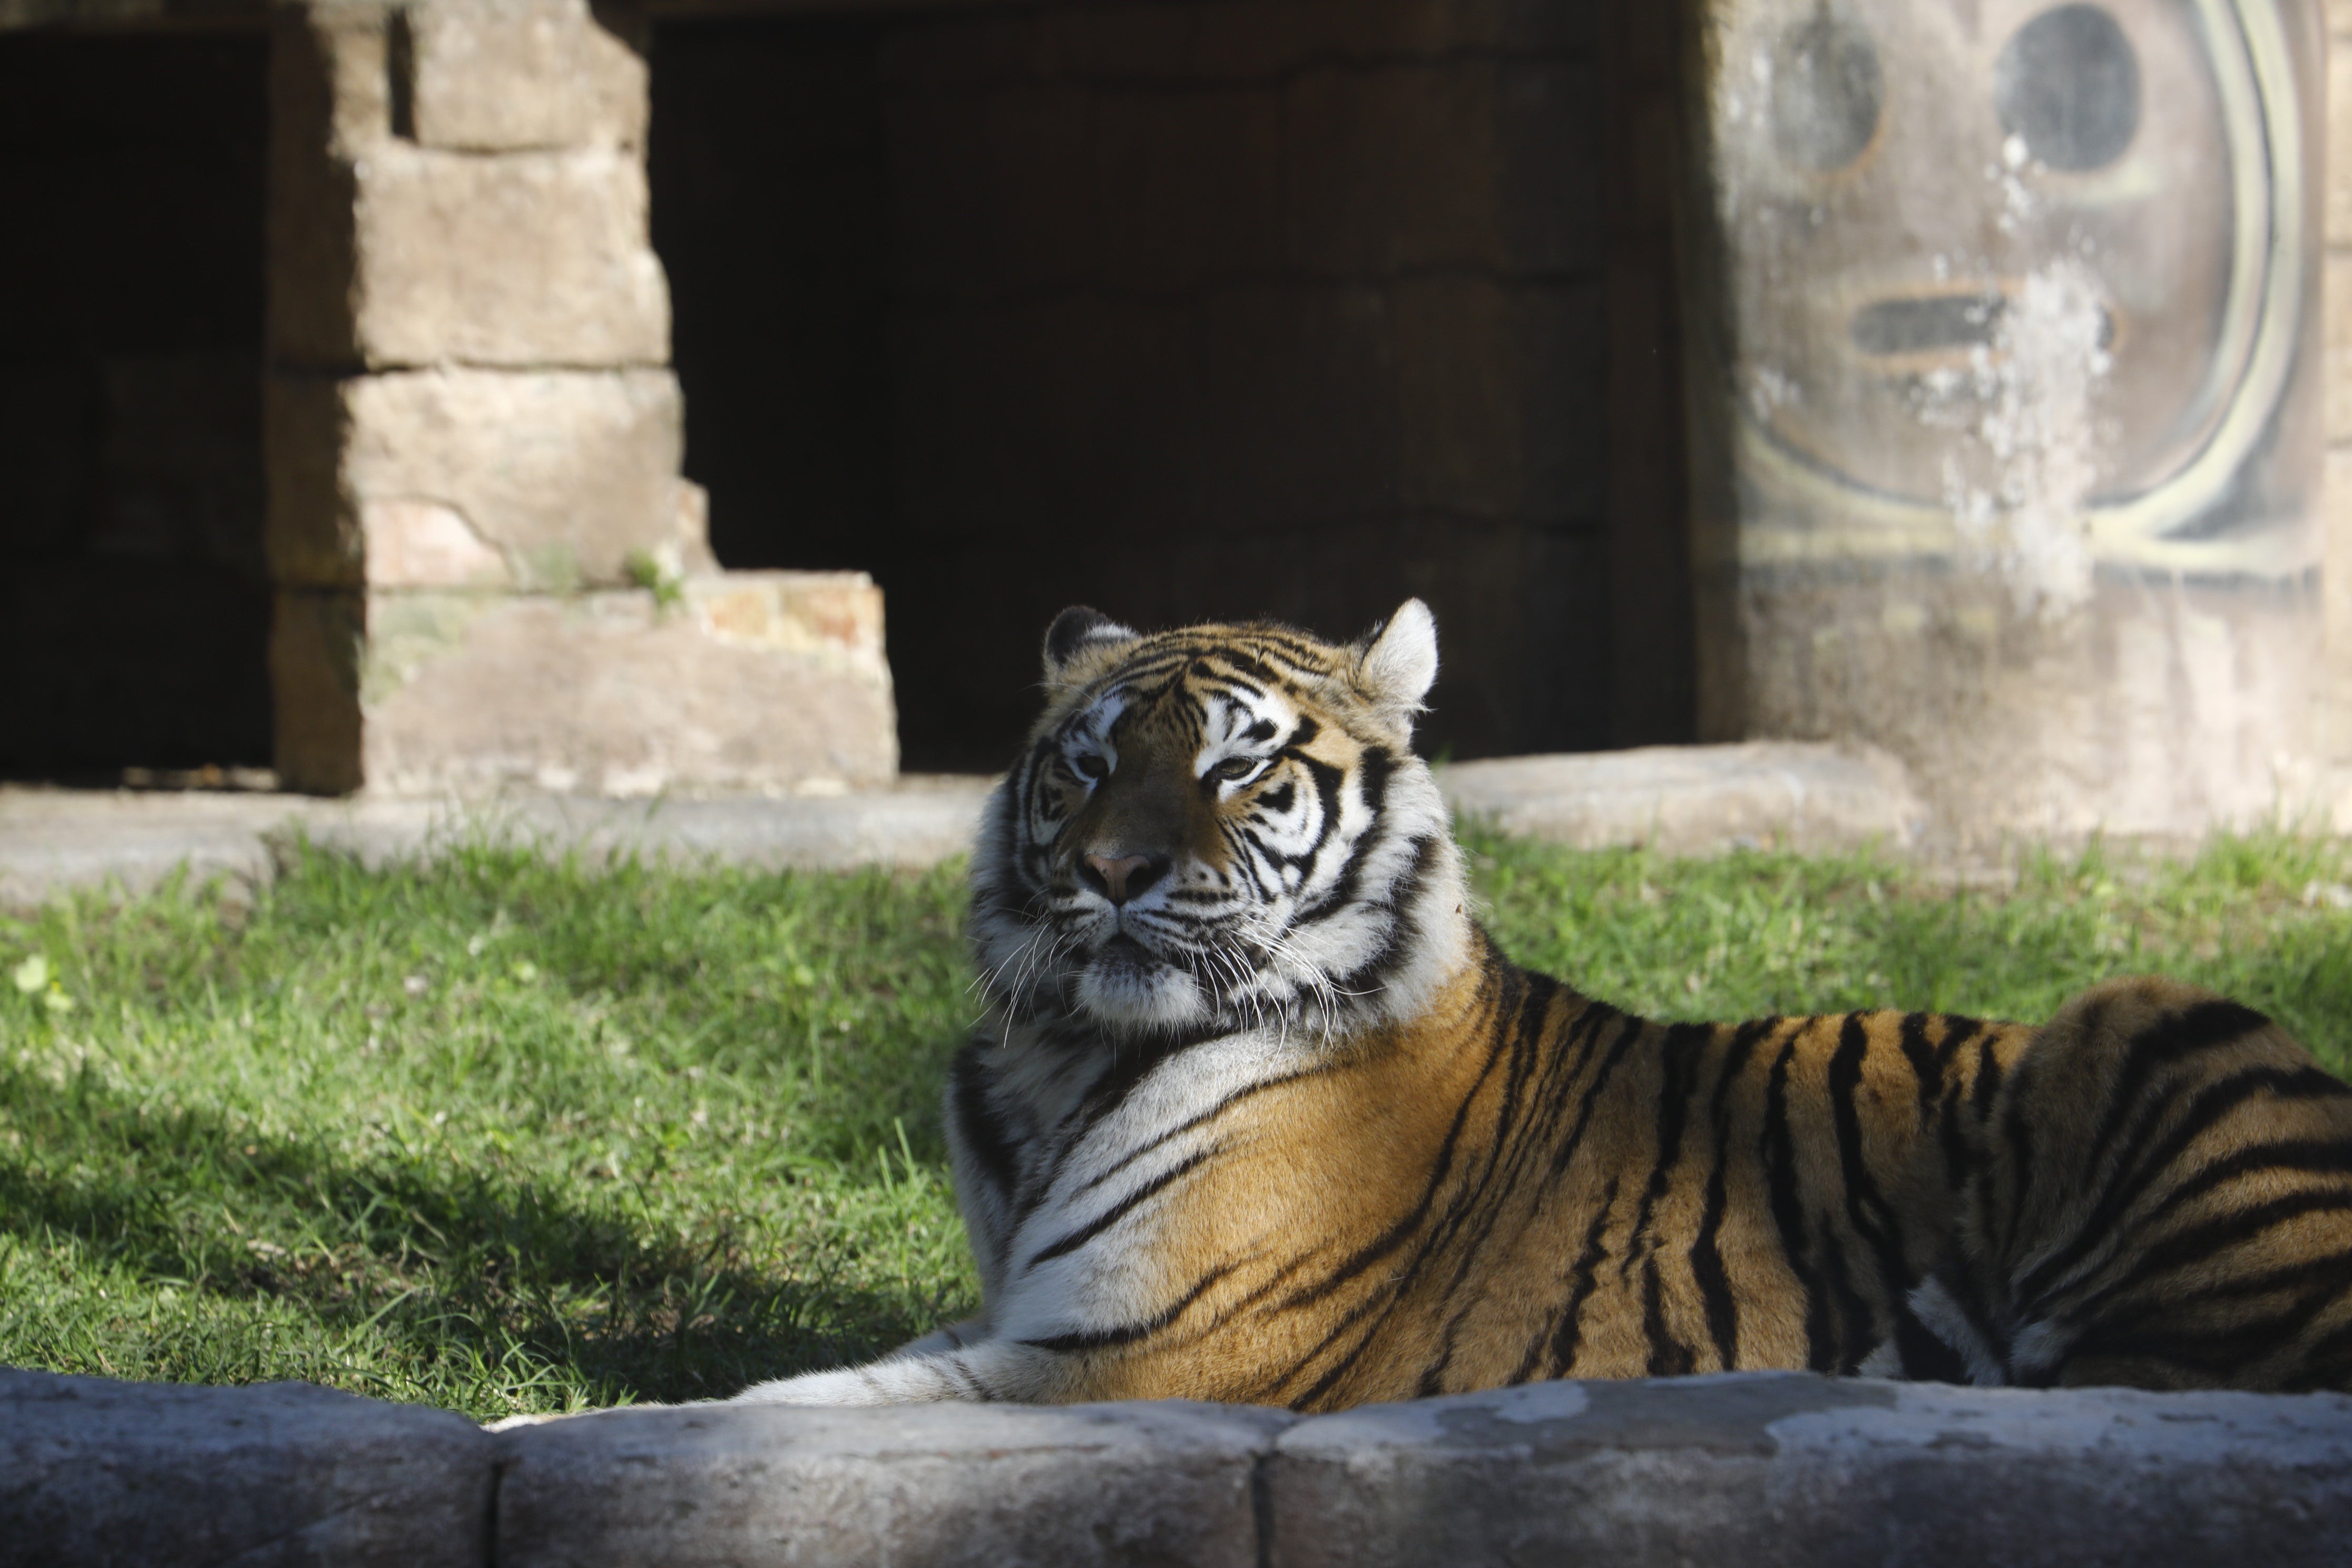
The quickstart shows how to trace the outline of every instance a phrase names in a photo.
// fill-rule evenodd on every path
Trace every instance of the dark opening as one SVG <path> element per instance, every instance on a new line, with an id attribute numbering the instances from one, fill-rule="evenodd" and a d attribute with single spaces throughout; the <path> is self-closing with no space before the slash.
<path id="1" fill-rule="evenodd" d="M 713 542 L 723 565 L 867 569 L 886 589 L 905 764 L 912 770 L 1001 767 L 1034 710 L 1038 639 L 1057 609 L 1080 601 L 1142 626 L 1265 616 L 1351 637 L 1417 594 L 1437 611 L 1445 661 L 1422 742 L 1463 757 L 1687 737 L 1687 678 L 1630 671 L 1628 690 L 1678 689 L 1683 712 L 1622 723 L 1610 663 L 1687 667 L 1688 622 L 1612 628 L 1607 412 L 1598 5 L 1535 7 L 1470 44 L 1412 21 L 1429 8 L 1369 0 L 1360 8 L 1055 5 L 1000 13 L 663 20 L 651 49 L 653 233 L 674 293 L 676 363 L 688 401 L 688 474 L 709 489 Z"/>
<path id="2" fill-rule="evenodd" d="M 260 422 L 267 41 L 259 34 L 111 37 L 15 33 L 0 39 L 0 773 L 18 777 L 119 777 L 123 769 L 267 766 L 272 740 L 266 654 L 270 609 L 263 557 Z"/>

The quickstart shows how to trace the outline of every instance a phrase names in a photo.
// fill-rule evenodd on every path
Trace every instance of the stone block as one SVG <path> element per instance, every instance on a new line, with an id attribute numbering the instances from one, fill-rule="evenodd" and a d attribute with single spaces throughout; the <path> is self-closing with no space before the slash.
<path id="1" fill-rule="evenodd" d="M 1875 842 L 1899 848 L 1918 839 L 1927 816 L 1900 761 L 1873 747 L 1817 742 L 1755 742 L 1724 745 L 1640 748 L 1620 752 L 1501 758 L 1452 764 L 1439 770 L 1440 786 L 1457 813 L 1488 819 L 1504 831 L 1586 848 L 1643 845 L 1666 854 L 1713 853 L 1742 843 L 1812 850 L 1852 849 Z"/>
<path id="2" fill-rule="evenodd" d="M 1492 61 L 1473 60 L 1304 68 L 1286 93 L 1285 185 L 1288 197 L 1290 261 L 1309 273 L 1360 279 L 1436 266 L 1498 267 L 1504 261 L 1497 163 L 1498 70 Z"/>
<path id="3" fill-rule="evenodd" d="M 2352 246 L 2352 39 L 2347 39 L 2329 50 L 2326 73 L 2326 236 L 2330 246 Z"/>
<path id="4" fill-rule="evenodd" d="M 384 1568 L 486 1568 L 495 1440 L 455 1413 L 380 1403 L 303 1384 L 231 1388 L 142 1384 L 0 1369 L 0 1556 L 26 1564 L 136 1563 L 147 1568 L 219 1563 L 381 1565 Z"/>
<path id="5" fill-rule="evenodd" d="M 384 12 L 371 6 L 287 6 L 271 12 L 266 335 L 272 363 L 341 367 L 359 360 L 352 312 L 356 259 L 352 216 L 356 189 L 352 158 L 390 134 L 389 47 Z"/>
<path id="6" fill-rule="evenodd" d="M 1266 1476 L 1269 1562 L 1280 1568 L 1538 1562 L 1822 1568 L 1891 1563 L 2193 1568 L 2340 1563 L 2352 1521 L 2352 1398 L 2087 1389 L 2049 1393 L 1766 1373 L 1614 1384 L 1550 1384 L 1356 1411 L 1301 1423 L 1281 1436 Z"/>
<path id="7" fill-rule="evenodd" d="M 273 719 L 273 763 L 281 781 L 288 788 L 320 795 L 343 795 L 362 784 L 360 673 L 365 649 L 366 623 L 363 595 L 349 592 L 281 589 L 277 595 L 268 649 Z"/>
<path id="8" fill-rule="evenodd" d="M 740 573 L 687 579 L 667 590 L 591 593 L 569 598 L 455 592 L 283 593 L 272 657 L 279 698 L 278 772 L 291 787 L 320 793 L 479 795 L 511 787 L 619 796 L 703 792 L 831 793 L 890 783 L 897 767 L 895 711 L 882 648 L 881 595 L 862 574 Z"/>
<path id="9" fill-rule="evenodd" d="M 2325 678 L 2319 684 L 2324 706 L 2324 754 L 2340 769 L 2352 769 L 2352 447 L 2332 447 L 2326 452 L 2321 514 L 2325 533 L 2321 584 L 2323 596 Z M 2352 805 L 2352 789 L 2340 797 L 2336 824 L 2338 832 L 2352 830 L 2352 819 L 2345 811 Z"/>
<path id="10" fill-rule="evenodd" d="M 708 559 L 699 493 L 677 477 L 682 451 L 682 409 L 676 379 L 664 370 L 530 372 L 441 370 L 347 378 L 273 377 L 267 394 L 270 564 L 280 585 L 313 587 L 436 587 L 509 585 L 540 592 L 629 584 L 632 556 L 672 553 L 688 565 Z"/>
<path id="11" fill-rule="evenodd" d="M 1654 123 L 1646 123 L 1630 149 L 1631 170 L 1605 180 L 1600 71 L 1589 61 L 1545 58 L 1506 62 L 1495 73 L 1501 265 L 1510 272 L 1552 274 L 1596 269 L 1606 259 L 1604 186 L 1613 184 L 1637 190 L 1656 208 L 1662 226 L 1683 174 L 1674 160 L 1673 100 L 1658 94 Z"/>
<path id="12" fill-rule="evenodd" d="M 845 1411 L 714 1405 L 586 1416 L 503 1433 L 496 1555 L 503 1568 L 593 1563 L 611 1568 L 908 1563 L 930 1568 L 1082 1568 L 1085 1564 L 1185 1563 L 1205 1568 L 1253 1568 L 1260 1562 L 1251 1488 L 1255 1468 L 1289 1417 L 1277 1412 L 1171 1403 L 1055 1408 L 957 1405 Z"/>
<path id="13" fill-rule="evenodd" d="M 390 142 L 355 162 L 355 331 L 360 353 L 370 367 L 457 363 L 512 366 L 663 364 L 668 360 L 667 286 L 648 239 L 646 184 L 642 158 L 634 149 L 527 153 L 484 158 Z"/>
<path id="14" fill-rule="evenodd" d="M 645 139 L 648 100 L 646 64 L 635 50 L 600 25 L 584 0 L 435 0 L 406 11 L 410 130 L 424 146 L 479 152 L 587 146 L 640 146 Z"/>
<path id="15" fill-rule="evenodd" d="M 2322 334 L 2323 397 L 2327 441 L 2331 443 L 2352 442 L 2352 250 L 2330 250 L 2325 259 Z"/>
<path id="16" fill-rule="evenodd" d="M 1597 517 L 1602 509 L 1604 412 L 1600 396 L 1605 372 L 1603 304 L 1596 286 L 1517 285 L 1456 276 L 1400 282 L 1390 290 L 1401 426 L 1402 498 L 1408 503 L 1488 518 L 1529 518 L 1551 523 Z"/>
<path id="17" fill-rule="evenodd" d="M 1274 89 L 1247 86 L 1221 89 L 1194 86 L 1171 92 L 1137 89 L 1104 96 L 1097 108 L 1094 142 L 1097 151 L 1103 281 L 1115 290 L 1160 294 L 1202 290 L 1240 279 L 1276 277 L 1282 267 L 1281 105 Z"/>

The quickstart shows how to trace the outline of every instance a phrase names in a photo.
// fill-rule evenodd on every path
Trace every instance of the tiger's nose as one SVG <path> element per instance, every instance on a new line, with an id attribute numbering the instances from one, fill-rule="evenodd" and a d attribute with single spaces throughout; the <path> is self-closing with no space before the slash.
<path id="1" fill-rule="evenodd" d="M 1114 907 L 1123 904 L 1155 883 L 1169 864 L 1167 858 L 1139 855 L 1114 858 L 1090 853 L 1084 856 L 1084 864 Z"/>

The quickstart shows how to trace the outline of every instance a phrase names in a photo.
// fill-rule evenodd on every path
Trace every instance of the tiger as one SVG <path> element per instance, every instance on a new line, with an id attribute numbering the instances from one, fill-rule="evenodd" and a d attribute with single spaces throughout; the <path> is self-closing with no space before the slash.
<path id="1" fill-rule="evenodd" d="M 2095 985 L 2039 1026 L 1913 1011 L 1766 1017 L 1733 1024 L 1650 1021 L 1509 963 L 1476 921 L 1447 806 L 1412 736 L 1439 666 L 1433 616 L 1413 599 L 1361 640 L 1339 646 L 1278 624 L 1208 625 L 1144 635 L 1085 606 L 1064 611 L 1044 638 L 1045 710 L 985 807 L 971 863 L 969 933 L 989 1013 L 952 1062 L 944 1109 L 952 1177 L 982 1285 L 980 1313 L 868 1363 L 759 1384 L 738 1400 L 829 1406 L 953 1400 L 1055 1403 L 1174 1397 L 1321 1411 L 1538 1381 L 1779 1369 L 2006 1385 L 2352 1389 L 2352 1092 L 2263 1015 L 2185 984 L 2143 977 Z"/>

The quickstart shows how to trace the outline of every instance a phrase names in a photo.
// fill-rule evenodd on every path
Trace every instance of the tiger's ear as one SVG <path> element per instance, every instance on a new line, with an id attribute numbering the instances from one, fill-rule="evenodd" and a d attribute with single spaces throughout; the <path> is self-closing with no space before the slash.
<path id="1" fill-rule="evenodd" d="M 1411 598 L 1360 644 L 1355 679 L 1359 688 L 1385 715 L 1407 722 L 1418 711 L 1438 672 L 1438 654 L 1433 616 L 1423 600 Z"/>
<path id="2" fill-rule="evenodd" d="M 1116 644 L 1135 641 L 1139 634 L 1087 605 L 1072 605 L 1058 614 L 1046 631 L 1043 649 L 1044 676 L 1049 684 L 1066 684 L 1073 664 L 1085 655 Z"/>

